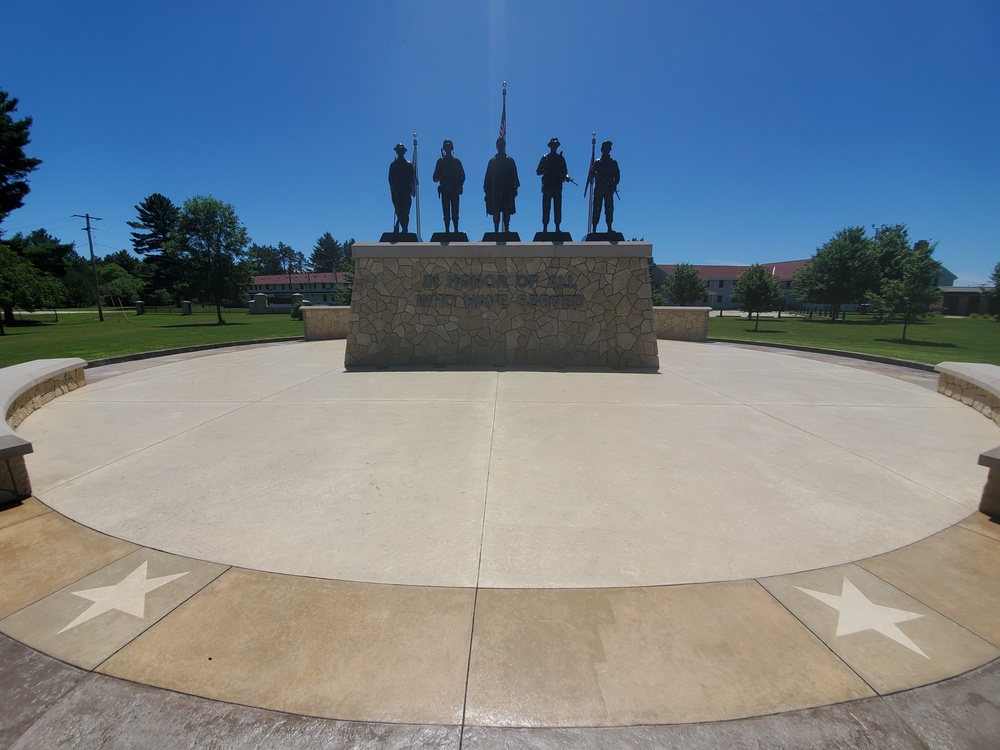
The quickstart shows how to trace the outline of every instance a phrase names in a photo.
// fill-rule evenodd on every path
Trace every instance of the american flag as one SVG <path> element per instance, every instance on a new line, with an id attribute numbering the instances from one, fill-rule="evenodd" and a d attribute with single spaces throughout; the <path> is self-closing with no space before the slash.
<path id="1" fill-rule="evenodd" d="M 499 138 L 506 139 L 506 85 L 507 85 L 505 80 L 503 83 L 503 103 L 502 112 L 499 129 Z"/>

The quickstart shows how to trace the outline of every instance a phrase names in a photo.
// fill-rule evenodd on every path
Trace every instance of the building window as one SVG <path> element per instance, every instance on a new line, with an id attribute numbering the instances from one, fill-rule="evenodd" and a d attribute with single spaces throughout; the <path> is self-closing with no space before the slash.
<path id="1" fill-rule="evenodd" d="M 724 280 L 720 280 L 718 283 L 718 287 L 721 289 L 724 288 L 725 282 Z"/>

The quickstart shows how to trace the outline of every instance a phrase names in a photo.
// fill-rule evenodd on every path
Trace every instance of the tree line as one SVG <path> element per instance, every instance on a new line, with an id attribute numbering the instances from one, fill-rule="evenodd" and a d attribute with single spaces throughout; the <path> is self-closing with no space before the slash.
<path id="1" fill-rule="evenodd" d="M 791 281 L 792 295 L 797 303 L 827 306 L 831 312 L 830 321 L 835 323 L 845 305 L 863 304 L 878 322 L 898 321 L 903 324 L 902 340 L 906 340 L 907 326 L 933 312 L 942 294 L 935 287 L 942 265 L 932 257 L 936 244 L 923 240 L 911 242 L 905 224 L 881 225 L 871 237 L 863 227 L 849 227 L 840 231 L 815 251 L 809 262 L 793 275 Z M 733 298 L 740 310 L 756 316 L 758 326 L 760 313 L 783 309 L 786 300 L 779 280 L 760 264 L 754 264 L 740 274 L 734 285 Z M 696 266 L 681 262 L 658 290 L 661 299 L 680 305 L 690 305 L 702 300 L 708 292 L 708 281 L 701 278 Z M 1000 263 L 996 264 L 989 285 L 981 288 L 1000 317 Z"/>
<path id="2" fill-rule="evenodd" d="M 352 239 L 340 243 L 328 231 L 318 238 L 309 257 L 280 242 L 275 246 L 254 244 L 232 205 L 210 196 L 195 196 L 177 206 L 163 194 L 154 193 L 135 206 L 138 218 L 130 222 L 132 247 L 138 258 L 123 249 L 91 263 L 77 253 L 73 243 L 64 243 L 43 229 L 5 239 L 1 225 L 11 211 L 21 207 L 29 189 L 27 178 L 42 162 L 25 154 L 30 140 L 31 117 L 15 118 L 18 101 L 0 89 L 0 329 L 14 322 L 14 309 L 33 310 L 88 306 L 99 302 L 96 287 L 100 288 L 100 302 L 122 306 L 141 299 L 154 305 L 176 304 L 186 299 L 214 305 L 220 323 L 224 323 L 222 305 L 241 306 L 254 275 L 312 272 L 346 272 L 353 279 Z M 335 300 L 350 300 L 349 283 L 335 289 Z"/>
<path id="3" fill-rule="evenodd" d="M 156 306 L 178 305 L 182 299 L 196 301 L 215 307 L 219 322 L 223 324 L 222 306 L 243 306 L 248 288 L 256 275 L 314 272 L 353 272 L 352 241 L 340 242 L 327 232 L 318 238 L 308 257 L 280 241 L 277 246 L 254 244 L 232 205 L 211 197 L 197 196 L 178 206 L 161 194 L 154 193 L 135 206 L 137 219 L 129 222 L 135 255 L 123 249 L 96 260 L 96 275 L 102 304 L 113 306 L 132 305 L 137 299 Z M 96 304 L 95 271 L 89 260 L 77 253 L 72 243 L 64 243 L 41 228 L 26 235 L 19 233 L 0 242 L 0 305 L 3 309 L 3 323 L 14 323 L 14 308 L 30 311 L 63 307 L 85 307 Z M 335 297 L 349 297 L 349 289 L 335 291 Z"/>

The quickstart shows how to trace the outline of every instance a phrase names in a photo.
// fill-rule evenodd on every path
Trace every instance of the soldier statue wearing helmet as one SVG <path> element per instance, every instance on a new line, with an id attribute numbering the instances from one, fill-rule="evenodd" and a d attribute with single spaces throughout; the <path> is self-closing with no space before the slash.
<path id="1" fill-rule="evenodd" d="M 571 182 L 566 161 L 562 153 L 556 151 L 561 144 L 558 138 L 554 137 L 547 143 L 550 151 L 542 156 L 535 173 L 541 176 L 543 232 L 547 232 L 550 215 L 550 207 L 554 207 L 555 232 L 560 232 L 560 226 L 562 218 L 562 187 L 564 182 Z"/>
<path id="2" fill-rule="evenodd" d="M 462 193 L 466 176 L 461 161 L 453 156 L 454 144 L 449 138 L 442 143 L 441 155 L 436 164 L 432 179 L 439 184 L 438 193 L 441 199 L 446 234 L 449 230 L 449 224 L 453 222 L 453 233 L 459 233 L 459 197 Z"/>
<path id="3" fill-rule="evenodd" d="M 603 204 L 608 234 L 613 232 L 612 226 L 614 214 L 614 201 L 620 179 L 620 171 L 617 161 L 610 156 L 612 141 L 604 141 L 601 146 L 601 158 L 594 162 L 590 177 L 593 182 L 593 206 L 592 223 L 595 229 L 601 214 Z"/>
<path id="4" fill-rule="evenodd" d="M 414 169 L 411 163 L 405 159 L 404 155 L 408 150 L 401 142 L 393 148 L 397 155 L 396 159 L 389 165 L 388 180 L 398 228 L 394 228 L 394 231 L 400 231 L 404 234 L 408 233 L 409 218 L 414 186 Z"/>

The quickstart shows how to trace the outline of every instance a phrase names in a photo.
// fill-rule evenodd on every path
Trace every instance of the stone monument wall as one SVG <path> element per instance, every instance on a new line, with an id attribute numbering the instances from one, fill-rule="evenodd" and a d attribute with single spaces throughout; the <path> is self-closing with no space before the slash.
<path id="1" fill-rule="evenodd" d="M 308 341 L 346 338 L 349 309 L 346 305 L 342 306 L 331 306 L 315 305 L 300 307 L 304 324 L 304 338 Z"/>
<path id="2" fill-rule="evenodd" d="M 433 365 L 451 364 L 589 366 L 657 368 L 658 362 L 648 266 L 652 250 L 650 243 L 514 243 L 510 244 L 464 243 L 433 245 L 419 243 L 379 244 L 354 245 L 355 273 L 345 358 L 346 366 Z"/>
<path id="3" fill-rule="evenodd" d="M 708 334 L 708 321 L 711 307 L 672 306 L 654 307 L 654 316 L 657 338 L 662 339 L 707 342 Z"/>

